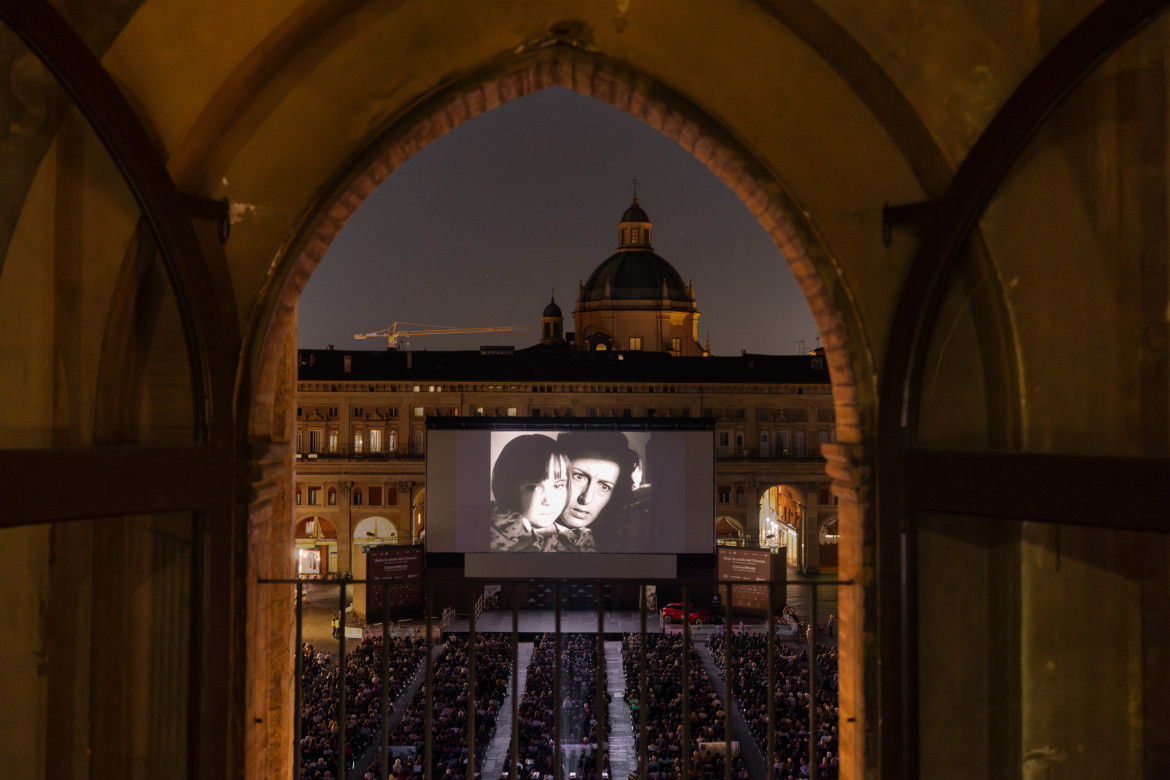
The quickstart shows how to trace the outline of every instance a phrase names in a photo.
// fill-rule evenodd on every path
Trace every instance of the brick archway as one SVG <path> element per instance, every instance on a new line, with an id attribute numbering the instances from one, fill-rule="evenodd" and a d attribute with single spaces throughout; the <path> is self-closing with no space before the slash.
<path id="1" fill-rule="evenodd" d="M 856 377 L 856 366 L 870 368 L 868 347 L 852 306 L 852 298 L 830 252 L 818 242 L 813 228 L 783 185 L 722 127 L 683 97 L 647 77 L 601 57 L 565 47 L 519 56 L 507 66 L 453 83 L 387 129 L 364 163 L 356 165 L 349 179 L 302 221 L 307 229 L 291 243 L 282 264 L 285 272 L 258 349 L 250 419 L 253 426 L 270 419 L 280 362 L 285 355 L 299 300 L 311 275 L 354 211 L 404 162 L 450 130 L 500 105 L 550 87 L 561 87 L 601 101 L 650 125 L 691 153 L 736 194 L 780 249 L 810 306 L 825 349 L 832 380 L 839 440 L 843 444 L 861 443 L 863 423 L 857 389 L 873 386 L 872 377 Z"/>
<path id="2" fill-rule="evenodd" d="M 694 155 L 736 194 L 776 244 L 798 281 L 820 332 L 832 381 L 839 443 L 823 448 L 841 500 L 842 566 L 859 570 L 863 565 L 863 531 L 871 515 L 869 458 L 876 404 L 872 352 L 850 292 L 834 257 L 819 240 L 815 228 L 781 182 L 721 125 L 683 97 L 651 79 L 603 57 L 574 49 L 555 47 L 515 57 L 506 65 L 451 83 L 390 124 L 351 171 L 338 173 L 338 183 L 301 217 L 302 231 L 291 239 L 273 271 L 267 310 L 254 312 L 248 423 L 253 440 L 281 441 L 294 404 L 296 307 L 311 275 L 351 215 L 404 162 L 450 130 L 495 107 L 546 88 L 559 86 L 602 101 L 650 125 Z M 858 660 L 870 627 L 864 625 L 866 595 L 859 589 L 841 598 L 841 646 L 856 646 Z M 870 705 L 862 691 L 867 671 L 842 664 L 842 699 Z M 855 753 L 862 743 L 861 725 L 874 720 L 867 708 L 842 732 L 842 744 Z M 253 536 L 262 535 L 272 513 L 259 510 L 248 519 Z M 426 494 L 415 495 L 410 515 L 413 524 Z M 280 745 L 268 745 L 273 761 L 279 761 Z M 422 538 L 426 528 L 416 527 L 417 538 Z"/>

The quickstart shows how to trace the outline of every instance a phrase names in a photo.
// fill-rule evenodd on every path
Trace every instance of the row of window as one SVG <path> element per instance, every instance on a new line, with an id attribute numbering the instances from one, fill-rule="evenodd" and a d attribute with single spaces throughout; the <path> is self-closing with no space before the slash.
<path id="1" fill-rule="evenodd" d="M 393 487 L 369 486 L 364 497 L 362 488 L 354 487 L 351 491 L 351 505 L 356 506 L 362 506 L 365 497 L 368 497 L 368 506 L 397 506 L 398 498 L 397 489 Z M 305 497 L 308 506 L 320 506 L 323 494 L 326 506 L 336 506 L 338 502 L 338 490 L 332 486 L 326 490 L 316 486 L 310 486 L 305 489 Z M 295 491 L 295 505 L 302 505 L 302 491 L 299 486 Z"/>
<path id="2" fill-rule="evenodd" d="M 760 431 L 758 457 L 763 458 L 789 456 L 799 458 L 806 457 L 805 431 L 793 431 L 790 449 L 790 432 L 786 430 L 777 431 Z M 745 435 L 743 431 L 734 431 L 734 450 L 732 450 L 732 440 L 733 432 L 725 430 L 717 431 L 717 440 L 718 454 L 722 457 L 748 455 L 745 445 Z M 826 443 L 836 441 L 836 429 L 817 431 L 817 454 Z"/>
<path id="3" fill-rule="evenodd" d="M 591 392 L 622 393 L 682 393 L 705 394 L 715 393 L 788 394 L 832 394 L 828 384 L 788 385 L 761 384 L 757 385 L 658 385 L 654 384 L 624 385 L 556 385 L 541 384 L 533 385 L 500 384 L 478 385 L 416 385 L 399 387 L 395 384 L 373 383 L 342 383 L 298 382 L 298 393 L 323 392 L 383 392 L 394 393 L 411 391 L 436 393 L 449 392 L 467 393 L 486 392 L 535 392 L 586 393 Z M 671 339 L 672 349 L 678 341 L 677 349 L 681 350 L 681 340 Z M 332 416 L 336 416 L 336 407 L 330 407 Z M 395 417 L 396 411 L 391 407 L 389 414 Z M 353 416 L 358 416 L 361 411 L 355 411 Z"/>
<path id="4" fill-rule="evenodd" d="M 363 454 L 398 453 L 398 436 L 396 430 L 384 431 L 378 428 L 372 428 L 365 431 L 359 430 L 353 431 L 352 448 L 353 454 Z M 339 434 L 337 430 L 324 431 L 310 429 L 308 433 L 308 450 L 309 454 L 322 453 L 339 454 Z M 424 451 L 424 434 L 421 429 L 414 432 L 411 449 L 412 455 L 422 455 Z M 305 453 L 303 432 L 299 430 L 296 433 L 296 453 Z"/>

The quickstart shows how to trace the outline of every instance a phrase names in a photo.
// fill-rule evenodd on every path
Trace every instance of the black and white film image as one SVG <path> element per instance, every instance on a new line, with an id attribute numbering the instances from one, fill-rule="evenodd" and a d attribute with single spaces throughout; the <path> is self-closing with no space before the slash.
<path id="1" fill-rule="evenodd" d="M 495 552 L 626 552 L 648 548 L 658 530 L 653 516 L 652 489 L 646 475 L 652 471 L 647 455 L 654 452 L 653 433 L 637 432 L 570 430 L 546 433 L 493 432 L 491 436 L 491 470 L 490 551 Z"/>

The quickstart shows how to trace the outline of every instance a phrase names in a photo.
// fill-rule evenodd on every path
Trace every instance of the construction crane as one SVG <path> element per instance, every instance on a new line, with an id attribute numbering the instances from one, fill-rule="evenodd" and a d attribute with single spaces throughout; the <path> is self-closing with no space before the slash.
<path id="1" fill-rule="evenodd" d="M 389 349 L 397 349 L 399 337 L 426 335 L 443 335 L 531 330 L 532 326 L 502 326 L 463 328 L 400 322 L 394 322 L 390 327 L 379 331 L 368 333 L 358 333 L 354 335 L 354 339 L 363 339 L 377 337 L 387 337 Z"/>

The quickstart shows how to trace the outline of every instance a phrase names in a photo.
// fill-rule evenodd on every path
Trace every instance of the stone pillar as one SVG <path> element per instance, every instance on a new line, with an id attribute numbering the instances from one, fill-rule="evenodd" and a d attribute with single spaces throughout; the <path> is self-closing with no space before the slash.
<path id="1" fill-rule="evenodd" d="M 759 503 L 760 499 L 759 482 L 751 481 L 745 484 L 745 517 L 744 540 L 745 547 L 754 548 L 759 547 Z"/>
<path id="2" fill-rule="evenodd" d="M 806 574 L 816 574 L 819 566 L 819 485 L 815 483 L 807 483 L 802 486 L 805 497 L 804 515 L 801 521 L 800 535 L 801 557 L 801 571 Z"/>
<path id="3" fill-rule="evenodd" d="M 838 497 L 839 559 L 839 578 L 858 584 L 838 588 L 838 645 L 842 650 L 842 660 L 838 685 L 839 705 L 842 718 L 839 728 L 842 765 L 852 767 L 850 778 L 880 777 L 877 746 L 879 727 L 878 699 L 879 655 L 873 650 L 877 645 L 876 573 L 874 563 L 876 554 L 872 531 L 875 527 L 874 472 L 868 453 L 858 444 L 841 442 L 842 433 L 853 435 L 854 429 L 839 431 L 839 443 L 826 445 L 822 450 L 826 458 L 826 472 L 833 480 L 832 491 Z"/>
<path id="4" fill-rule="evenodd" d="M 414 481 L 402 481 L 397 484 L 398 491 L 397 504 L 399 521 L 398 528 L 402 529 L 405 523 L 406 534 L 399 534 L 400 543 L 405 542 L 415 544 L 415 530 L 412 512 L 413 493 Z"/>
<path id="5" fill-rule="evenodd" d="M 339 492 L 341 496 L 341 506 L 338 514 L 337 541 L 337 572 L 344 572 L 351 571 L 351 558 L 353 545 L 352 536 L 353 523 L 351 497 L 353 482 L 344 480 L 338 483 Z"/>

